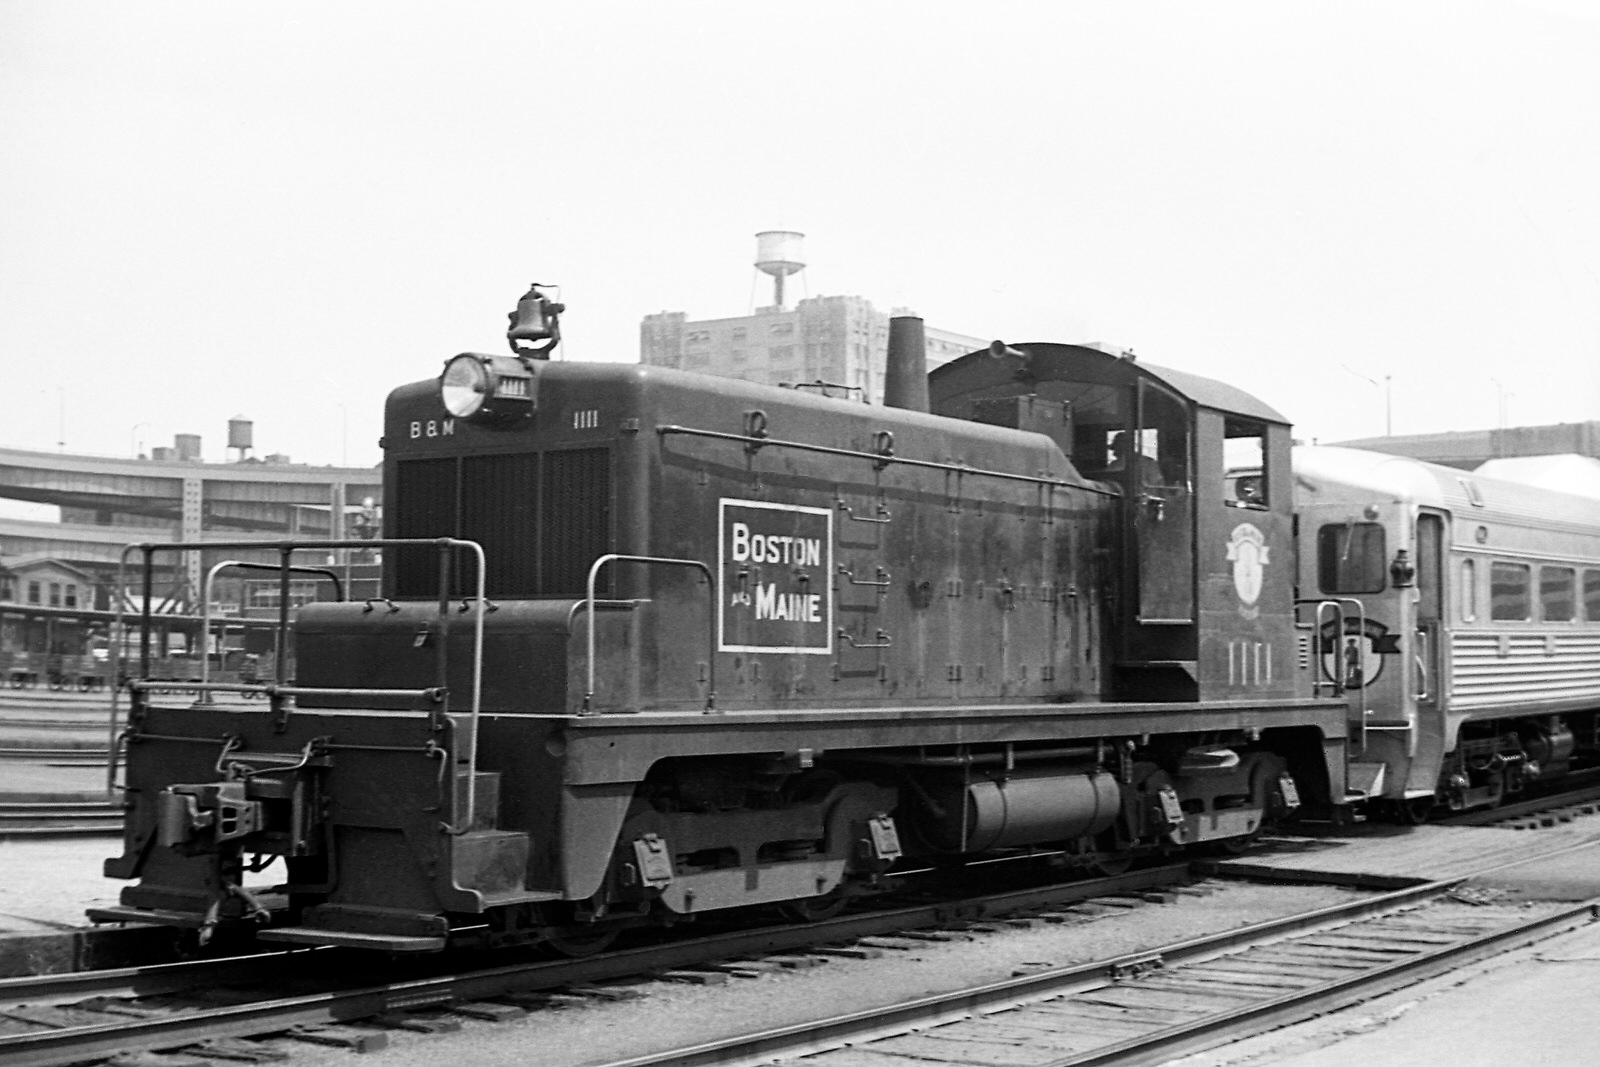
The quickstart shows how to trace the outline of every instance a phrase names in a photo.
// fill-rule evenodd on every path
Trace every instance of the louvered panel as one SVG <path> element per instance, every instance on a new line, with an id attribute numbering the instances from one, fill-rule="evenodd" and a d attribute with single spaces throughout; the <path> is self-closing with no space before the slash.
<path id="1" fill-rule="evenodd" d="M 490 597 L 522 597 L 538 593 L 534 532 L 537 510 L 538 453 L 468 456 L 462 463 L 461 522 L 459 536 L 481 543 L 487 562 L 486 594 Z M 455 583 L 457 595 L 471 595 L 475 588 L 475 561 L 469 552 L 460 555 L 459 580 Z"/>
<path id="2" fill-rule="evenodd" d="M 1503 634 L 1479 633 L 1456 635 L 1452 645 L 1452 707 L 1464 710 L 1515 706 L 1543 700 L 1568 700 L 1588 698 L 1600 702 L 1600 634 L 1520 633 Z"/>
<path id="3" fill-rule="evenodd" d="M 457 458 L 445 457 L 405 461 L 397 464 L 393 515 L 389 518 L 392 536 L 399 538 L 433 538 L 457 535 Z M 425 597 L 438 595 L 437 553 L 432 549 L 418 547 L 393 550 L 389 555 L 389 566 L 393 569 L 395 595 L 401 597 Z"/>
<path id="4" fill-rule="evenodd" d="M 598 448 L 546 453 L 543 477 L 539 536 L 542 592 L 548 595 L 584 595 L 589 567 L 597 557 L 611 550 L 611 478 L 609 450 Z M 610 596 L 614 571 L 602 572 L 599 594 Z"/>

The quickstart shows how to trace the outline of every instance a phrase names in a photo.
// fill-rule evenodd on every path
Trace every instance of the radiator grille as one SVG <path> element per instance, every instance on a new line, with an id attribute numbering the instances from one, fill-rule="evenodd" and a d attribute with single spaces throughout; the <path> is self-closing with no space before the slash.
<path id="1" fill-rule="evenodd" d="M 393 516 L 385 516 L 388 527 L 396 538 L 430 538 L 456 535 L 457 518 L 458 460 L 454 457 L 406 461 L 397 465 Z M 404 597 L 436 595 L 438 587 L 436 551 L 421 547 L 391 550 L 387 562 L 393 576 L 395 595 Z"/>
<path id="2" fill-rule="evenodd" d="M 486 593 L 490 598 L 583 594 L 589 565 L 611 547 L 611 486 L 609 450 L 597 449 L 404 460 L 397 465 L 393 535 L 406 538 L 456 537 L 480 542 L 487 559 Z M 398 597 L 431 597 L 438 593 L 438 553 L 429 548 L 408 548 L 392 553 L 393 590 Z M 457 552 L 451 562 L 452 596 L 470 596 L 477 582 L 471 553 Z M 610 584 L 603 574 L 599 593 L 610 596 Z"/>
<path id="3" fill-rule="evenodd" d="M 540 536 L 540 559 L 544 590 L 551 595 L 584 595 L 588 571 L 595 558 L 610 550 L 611 500 L 609 453 L 603 448 L 546 453 Z M 601 573 L 596 592 L 610 596 L 610 569 Z"/>
<path id="4" fill-rule="evenodd" d="M 483 546 L 487 563 L 486 591 L 488 596 L 513 597 L 536 595 L 540 592 L 532 536 L 538 510 L 537 489 L 538 453 L 463 457 L 462 464 L 461 519 L 459 537 L 477 541 Z M 462 552 L 462 593 L 475 588 L 475 561 L 471 553 Z"/>

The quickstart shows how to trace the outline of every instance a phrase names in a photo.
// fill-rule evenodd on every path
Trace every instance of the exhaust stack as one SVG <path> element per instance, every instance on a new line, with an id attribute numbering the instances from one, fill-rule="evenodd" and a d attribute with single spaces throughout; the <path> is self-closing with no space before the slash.
<path id="1" fill-rule="evenodd" d="M 907 315 L 890 317 L 883 405 L 924 412 L 929 412 L 929 394 L 926 364 L 927 356 L 924 322 L 921 317 Z"/>

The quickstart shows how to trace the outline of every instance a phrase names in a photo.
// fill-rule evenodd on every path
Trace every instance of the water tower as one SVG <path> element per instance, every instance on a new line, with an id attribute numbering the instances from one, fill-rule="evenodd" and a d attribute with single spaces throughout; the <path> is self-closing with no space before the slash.
<path id="1" fill-rule="evenodd" d="M 245 415 L 239 414 L 230 419 L 228 423 L 228 448 L 237 450 L 237 457 L 239 462 L 244 462 L 253 446 L 253 423 Z"/>
<path id="2" fill-rule="evenodd" d="M 758 243 L 757 258 L 754 265 L 759 270 L 773 277 L 775 281 L 774 304 L 781 309 L 785 304 L 784 281 L 788 275 L 797 273 L 805 267 L 801 252 L 802 232 L 775 230 L 759 232 L 756 236 Z"/>

